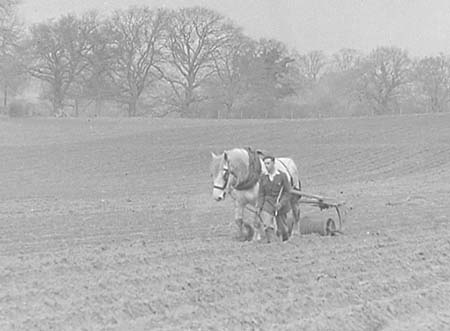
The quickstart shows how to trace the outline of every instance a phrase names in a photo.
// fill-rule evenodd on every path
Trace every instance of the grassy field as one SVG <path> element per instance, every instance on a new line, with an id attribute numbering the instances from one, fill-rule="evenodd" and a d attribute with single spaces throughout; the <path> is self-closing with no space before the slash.
<path id="1" fill-rule="evenodd" d="M 450 204 L 450 115 L 425 115 L 417 116 L 290 121 L 245 121 L 94 119 L 0 119 L 0 306 L 0 330 L 445 330 L 450 329 Z M 304 191 L 345 199 L 352 208 L 345 225 L 345 234 L 334 237 L 298 234 L 286 243 L 265 245 L 235 241 L 232 201 L 216 202 L 212 200 L 212 184 L 209 174 L 210 153 L 245 145 L 292 157 L 299 165 Z M 318 211 L 303 209 L 303 215 L 316 215 Z"/>

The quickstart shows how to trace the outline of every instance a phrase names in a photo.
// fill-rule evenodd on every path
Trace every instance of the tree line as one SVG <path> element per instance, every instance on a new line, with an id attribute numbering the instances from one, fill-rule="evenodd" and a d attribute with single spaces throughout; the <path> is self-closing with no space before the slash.
<path id="1" fill-rule="evenodd" d="M 281 41 L 264 39 L 256 40 L 245 35 L 240 27 L 227 18 L 212 10 L 200 7 L 183 8 L 175 10 L 134 7 L 103 16 L 93 11 L 77 16 L 70 14 L 25 28 L 16 17 L 16 0 L 0 1 L 0 81 L 3 93 L 3 108 L 7 109 L 9 102 L 32 84 L 38 84 L 42 99 L 47 101 L 52 115 L 68 114 L 78 116 L 84 113 L 101 116 L 109 115 L 112 108 L 130 116 L 166 116 L 228 118 L 246 118 L 354 116 L 448 111 L 450 92 L 450 58 L 444 55 L 412 59 L 406 51 L 396 47 L 379 47 L 366 54 L 354 49 L 343 49 L 330 56 L 319 50 L 302 53 L 289 49 Z"/>

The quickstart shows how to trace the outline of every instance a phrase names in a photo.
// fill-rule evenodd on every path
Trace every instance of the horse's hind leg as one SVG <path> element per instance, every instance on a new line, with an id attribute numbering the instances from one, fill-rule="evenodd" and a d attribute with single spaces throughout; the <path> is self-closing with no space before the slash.
<path id="1" fill-rule="evenodd" d="M 296 233 L 296 232 L 300 233 L 300 227 L 299 229 L 300 223 L 300 208 L 299 197 L 296 195 L 292 195 L 290 202 L 292 212 L 294 220 L 293 222 L 290 222 L 289 237 L 292 233 L 292 232 Z"/>
<path id="2" fill-rule="evenodd" d="M 252 226 L 243 220 L 243 214 L 245 206 L 236 202 L 235 207 L 235 221 L 238 227 L 237 239 L 240 241 L 251 241 L 254 235 L 254 230 Z"/>
<path id="3" fill-rule="evenodd" d="M 254 228 L 249 224 L 245 222 L 243 224 L 243 234 L 244 240 L 248 241 L 252 241 L 253 238 L 255 233 Z"/>

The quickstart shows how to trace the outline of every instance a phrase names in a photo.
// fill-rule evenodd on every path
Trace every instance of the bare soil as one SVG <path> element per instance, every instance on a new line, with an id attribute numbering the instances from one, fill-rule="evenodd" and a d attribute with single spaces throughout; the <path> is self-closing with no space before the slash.
<path id="1" fill-rule="evenodd" d="M 450 115 L 424 115 L 417 116 L 291 121 L 217 121 L 69 119 L 0 119 L 0 292 L 0 330 L 450 330 Z M 347 216 L 344 234 L 339 236 L 297 235 L 286 243 L 265 245 L 235 241 L 232 201 L 213 202 L 209 172 L 210 153 L 238 146 L 254 146 L 280 155 L 293 157 L 300 167 L 304 190 L 345 200 L 353 208 Z M 303 215 L 323 217 L 317 210 L 304 208 Z"/>

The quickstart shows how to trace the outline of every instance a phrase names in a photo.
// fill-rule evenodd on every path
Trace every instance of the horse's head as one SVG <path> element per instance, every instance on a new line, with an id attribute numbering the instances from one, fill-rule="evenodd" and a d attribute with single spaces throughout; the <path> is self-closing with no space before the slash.
<path id="1" fill-rule="evenodd" d="M 230 183 L 230 173 L 228 157 L 226 151 L 220 155 L 215 155 L 217 154 L 212 153 L 212 160 L 210 169 L 211 171 L 211 176 L 213 180 L 213 198 L 217 201 L 224 200 Z"/>

